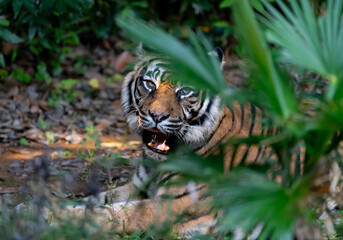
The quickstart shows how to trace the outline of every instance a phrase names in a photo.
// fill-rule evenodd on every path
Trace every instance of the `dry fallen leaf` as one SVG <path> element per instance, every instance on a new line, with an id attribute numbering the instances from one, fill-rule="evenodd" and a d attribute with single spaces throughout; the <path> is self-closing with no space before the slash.
<path id="1" fill-rule="evenodd" d="M 120 72 L 127 66 L 131 59 L 131 53 L 127 51 L 125 51 L 121 53 L 118 57 L 116 61 L 115 68 L 115 70 L 117 73 Z"/>
<path id="2" fill-rule="evenodd" d="M 98 89 L 100 84 L 99 85 L 99 80 L 97 78 L 93 78 L 89 80 L 88 84 L 94 89 Z"/>
<path id="3" fill-rule="evenodd" d="M 72 133 L 64 138 L 66 139 L 66 140 L 71 143 L 76 144 L 81 143 L 83 140 L 83 136 L 77 133 L 73 130 L 72 129 Z"/>

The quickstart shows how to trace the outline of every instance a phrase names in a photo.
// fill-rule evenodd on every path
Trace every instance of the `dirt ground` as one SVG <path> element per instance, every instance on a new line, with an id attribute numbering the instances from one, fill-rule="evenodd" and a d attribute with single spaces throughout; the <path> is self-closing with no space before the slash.
<path id="1" fill-rule="evenodd" d="M 62 65 L 62 74 L 56 77 L 52 76 L 52 81 L 48 84 L 35 80 L 34 75 L 37 63 L 29 58 L 24 58 L 5 68 L 9 73 L 16 69 L 22 69 L 25 74 L 31 76 L 31 81 L 27 83 L 20 82 L 10 74 L 0 80 L 0 195 L 8 195 L 14 204 L 28 197 L 27 185 L 39 174 L 43 174 L 46 179 L 49 189 L 70 198 L 86 196 L 95 192 L 105 190 L 112 184 L 121 185 L 129 181 L 131 175 L 140 157 L 139 148 L 141 143 L 139 136 L 129 134 L 121 108 L 120 94 L 122 82 L 125 75 L 132 67 L 133 58 L 130 52 L 98 47 L 91 49 L 81 45 L 65 56 L 65 60 Z M 240 85 L 242 77 L 241 71 L 237 69 L 240 61 L 235 57 L 228 57 L 225 69 L 225 75 L 229 84 Z"/>

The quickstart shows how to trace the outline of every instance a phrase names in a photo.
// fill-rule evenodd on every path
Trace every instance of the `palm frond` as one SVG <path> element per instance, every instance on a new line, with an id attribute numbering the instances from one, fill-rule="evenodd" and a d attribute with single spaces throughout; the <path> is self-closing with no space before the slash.
<path id="1" fill-rule="evenodd" d="M 214 199 L 214 206 L 223 211 L 222 225 L 220 224 L 219 230 L 224 230 L 233 229 L 239 227 L 243 229 L 245 233 L 249 233 L 259 224 L 264 224 L 259 239 L 293 239 L 293 230 L 297 219 L 305 214 L 306 208 L 301 207 L 301 200 L 308 193 L 307 188 L 302 186 L 307 184 L 298 184 L 293 188 L 287 188 L 282 186 L 274 181 L 270 180 L 264 175 L 252 170 L 236 168 L 223 179 L 211 187 L 213 196 L 219 196 Z"/>
<path id="2" fill-rule="evenodd" d="M 280 76 L 274 63 L 270 52 L 265 40 L 259 27 L 257 24 L 252 8 L 246 0 L 236 1 L 233 6 L 233 10 L 235 22 L 239 36 L 239 39 L 252 61 L 256 66 L 253 76 L 255 82 L 253 85 L 257 87 L 259 92 L 264 94 L 267 97 L 266 102 L 268 102 L 270 106 L 269 110 L 275 112 L 284 119 L 288 119 L 294 110 L 296 104 L 295 103 L 292 89 L 287 86 L 287 81 Z"/>
<path id="3" fill-rule="evenodd" d="M 261 18 L 261 22 L 265 24 L 267 28 L 267 35 L 270 42 L 280 46 L 283 54 L 283 61 L 298 65 L 312 71 L 316 72 L 330 80 L 330 85 L 326 95 L 328 99 L 332 99 L 337 101 L 343 97 L 343 67 L 343 47 L 342 43 L 343 39 L 343 28 L 341 27 L 343 23 L 342 13 L 343 7 L 343 1 L 339 0 L 335 1 L 329 0 L 326 15 L 316 18 L 313 8 L 307 0 L 301 1 L 301 4 L 294 0 L 290 0 L 290 7 L 286 6 L 282 1 L 277 1 L 282 13 L 269 3 L 265 2 L 264 3 L 269 13 L 265 12 L 265 18 Z"/>

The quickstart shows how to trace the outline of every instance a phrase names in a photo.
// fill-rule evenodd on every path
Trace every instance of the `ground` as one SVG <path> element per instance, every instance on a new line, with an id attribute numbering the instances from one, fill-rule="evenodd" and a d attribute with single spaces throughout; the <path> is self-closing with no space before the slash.
<path id="1" fill-rule="evenodd" d="M 0 195 L 8 194 L 15 204 L 21 200 L 27 182 L 33 177 L 36 170 L 46 165 L 48 177 L 48 184 L 51 188 L 56 190 L 56 184 L 65 181 L 69 182 L 63 186 L 59 186 L 58 191 L 62 191 L 66 196 L 85 196 L 91 194 L 94 184 L 101 191 L 106 189 L 108 184 L 116 183 L 120 186 L 128 181 L 134 168 L 134 164 L 139 157 L 140 137 L 128 134 L 124 118 L 121 110 L 120 97 L 122 74 L 114 74 L 115 68 L 118 68 L 118 59 L 128 51 L 116 58 L 114 52 L 99 48 L 89 52 L 85 47 L 80 46 L 67 56 L 63 66 L 63 74 L 59 77 L 53 78 L 52 83 L 48 84 L 32 80 L 28 83 L 22 83 L 9 75 L 0 82 Z M 18 65 L 12 65 L 7 68 L 8 72 L 21 68 L 28 76 L 36 67 L 28 61 L 21 60 Z M 93 60 L 91 65 L 82 65 L 83 73 L 75 73 L 75 63 L 79 57 Z M 108 73 L 103 74 L 99 73 L 107 69 Z M 115 57 L 117 64 L 113 64 Z M 128 63 L 121 63 L 125 67 Z M 112 68 L 107 67 L 112 64 Z"/>
<path id="2" fill-rule="evenodd" d="M 83 45 L 73 48 L 64 56 L 65 60 L 61 63 L 62 71 L 61 75 L 52 78 L 51 83 L 41 82 L 34 79 L 34 73 L 38 63 L 34 61 L 30 61 L 30 57 L 20 60 L 6 68 L 9 74 L 0 81 L 0 194 L 9 196 L 13 205 L 27 199 L 27 183 L 35 177 L 37 173 L 43 171 L 47 180 L 47 185 L 49 189 L 69 198 L 80 197 L 106 190 L 109 186 L 125 184 L 129 179 L 140 157 L 139 148 L 141 143 L 139 136 L 129 134 L 121 108 L 120 94 L 123 77 L 132 67 L 132 55 L 127 51 L 117 50 L 104 46 L 90 48 Z M 230 57 L 225 65 L 228 82 L 240 85 L 241 72 L 237 70 L 238 61 L 236 57 Z M 29 82 L 23 83 L 10 72 L 16 69 L 23 69 L 23 73 L 31 77 Z"/>

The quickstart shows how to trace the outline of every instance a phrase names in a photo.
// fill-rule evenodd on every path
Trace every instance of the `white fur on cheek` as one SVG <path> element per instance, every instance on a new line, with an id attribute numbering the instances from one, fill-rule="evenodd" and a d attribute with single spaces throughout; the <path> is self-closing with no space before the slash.
<path id="1" fill-rule="evenodd" d="M 192 144 L 196 146 L 203 143 L 203 142 L 207 140 L 208 136 L 215 130 L 219 116 L 222 114 L 222 109 L 220 105 L 220 101 L 221 102 L 219 97 L 215 97 L 213 100 L 212 106 L 209 113 L 204 113 L 206 108 L 207 103 L 206 105 L 205 103 L 203 109 L 198 115 L 207 114 L 207 118 L 202 125 L 192 125 L 194 126 L 188 125 L 184 127 L 187 128 L 187 132 L 183 139 L 186 142 Z"/>

